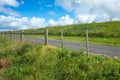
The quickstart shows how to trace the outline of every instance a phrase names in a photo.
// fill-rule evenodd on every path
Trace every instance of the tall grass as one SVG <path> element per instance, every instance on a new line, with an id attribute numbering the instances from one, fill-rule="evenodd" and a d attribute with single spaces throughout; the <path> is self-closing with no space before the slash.
<path id="1" fill-rule="evenodd" d="M 0 38 L 0 59 L 8 58 L 12 61 L 11 62 L 8 68 L 2 73 L 1 74 L 4 78 L 6 80 L 119 80 L 120 78 L 120 60 L 118 59 L 110 58 L 102 56 L 90 55 L 88 58 L 87 55 L 82 51 L 75 51 L 68 49 L 62 49 L 57 47 L 46 45 L 41 45 L 29 43 L 21 43 L 18 41 L 10 41 Z"/>

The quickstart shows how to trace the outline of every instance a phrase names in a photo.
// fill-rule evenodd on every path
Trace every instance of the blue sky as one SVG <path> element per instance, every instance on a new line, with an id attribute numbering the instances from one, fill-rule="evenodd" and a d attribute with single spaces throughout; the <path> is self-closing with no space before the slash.
<path id="1" fill-rule="evenodd" d="M 99 22 L 107 21 L 112 20 L 120 20 L 120 0 L 0 0 L 0 27 L 4 29 L 6 28 L 17 29 L 22 29 L 37 28 L 49 26 L 63 25 L 67 25 L 83 23 L 90 23 L 94 21 Z"/>
<path id="2" fill-rule="evenodd" d="M 24 5 L 22 5 L 15 9 L 17 11 L 19 11 L 22 17 L 27 16 L 27 17 L 31 17 L 35 16 L 36 17 L 45 18 L 47 20 L 52 19 L 50 18 L 57 20 L 58 18 L 67 14 L 73 15 L 73 14 L 67 11 L 66 11 L 60 7 L 55 5 L 55 0 L 24 0 Z"/>

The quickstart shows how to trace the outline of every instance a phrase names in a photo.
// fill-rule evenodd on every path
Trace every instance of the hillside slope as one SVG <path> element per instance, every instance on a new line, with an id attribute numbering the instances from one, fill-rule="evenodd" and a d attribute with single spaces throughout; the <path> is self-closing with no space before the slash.
<path id="1" fill-rule="evenodd" d="M 60 34 L 60 30 L 63 29 L 64 31 L 64 35 L 69 36 L 85 36 L 85 30 L 88 29 L 89 31 L 89 36 L 92 37 L 120 37 L 120 21 L 112 21 L 108 22 L 104 22 L 98 23 L 95 22 L 87 24 L 77 24 L 64 26 L 60 26 L 48 27 L 49 31 L 49 35 L 58 35 Z M 44 28 L 40 28 L 36 29 L 29 29 L 25 31 L 27 32 L 44 32 Z"/>

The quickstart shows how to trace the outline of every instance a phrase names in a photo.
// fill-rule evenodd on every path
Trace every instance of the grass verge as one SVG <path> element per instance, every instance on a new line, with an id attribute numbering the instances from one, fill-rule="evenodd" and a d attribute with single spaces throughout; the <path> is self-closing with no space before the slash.
<path id="1" fill-rule="evenodd" d="M 2 76 L 4 80 L 119 80 L 120 78 L 120 59 L 116 59 L 108 57 L 93 55 L 89 55 L 89 57 L 82 51 L 75 51 L 68 49 L 63 49 L 56 47 L 47 45 L 41 45 L 29 43 L 23 42 L 25 43 L 22 43 L 18 41 L 10 41 L 6 39 L 2 38 L 0 38 L 0 60 L 10 60 L 6 63 L 9 63 L 5 69 L 4 71 L 0 72 L 0 76 Z M 1 62 L 0 65 L 4 66 L 3 65 Z"/>
<path id="2" fill-rule="evenodd" d="M 120 46 L 120 41 L 118 37 L 102 37 L 104 38 L 100 37 L 89 37 L 89 43 L 92 44 L 96 44 L 105 45 L 116 46 Z M 75 36 L 64 36 L 64 41 L 69 41 L 76 42 L 80 42 L 85 43 L 86 39 L 85 37 Z M 49 39 L 60 40 L 61 40 L 61 37 L 59 36 L 49 35 Z M 26 35 L 26 36 L 38 38 L 44 38 L 44 35 Z"/>

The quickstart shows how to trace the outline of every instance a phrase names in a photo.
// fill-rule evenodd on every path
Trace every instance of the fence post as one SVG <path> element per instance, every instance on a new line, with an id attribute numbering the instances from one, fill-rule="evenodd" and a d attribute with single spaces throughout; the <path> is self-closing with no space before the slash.
<path id="1" fill-rule="evenodd" d="M 23 30 L 21 30 L 20 33 L 20 41 L 23 41 L 24 37 Z"/>
<path id="2" fill-rule="evenodd" d="M 86 28 L 86 52 L 88 56 L 89 54 L 89 48 L 88 37 L 88 30 Z"/>
<path id="3" fill-rule="evenodd" d="M 2 32 L 2 37 L 4 37 L 4 32 Z"/>
<path id="4" fill-rule="evenodd" d="M 45 34 L 44 32 L 45 36 L 45 45 L 48 45 L 48 30 L 49 29 L 45 28 Z"/>
<path id="5" fill-rule="evenodd" d="M 2 36 L 2 32 L 0 32 L 0 36 Z"/>
<path id="6" fill-rule="evenodd" d="M 4 35 L 6 39 L 7 37 L 7 32 L 4 32 Z"/>
<path id="7" fill-rule="evenodd" d="M 10 36 L 10 40 L 12 40 L 12 31 L 10 31 L 9 36 Z"/>
<path id="8" fill-rule="evenodd" d="M 63 30 L 61 30 L 61 47 L 64 48 L 63 36 Z"/>

